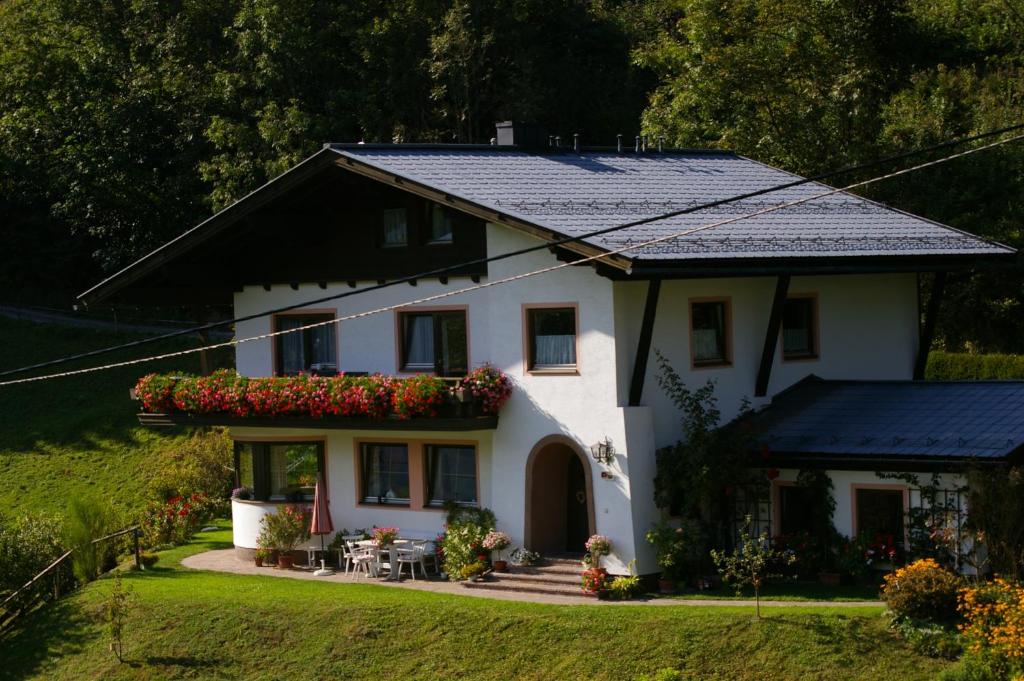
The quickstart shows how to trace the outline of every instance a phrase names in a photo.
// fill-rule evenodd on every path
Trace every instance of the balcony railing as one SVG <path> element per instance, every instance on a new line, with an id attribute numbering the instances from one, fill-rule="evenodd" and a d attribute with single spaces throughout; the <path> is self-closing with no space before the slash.
<path id="1" fill-rule="evenodd" d="M 287 377 L 248 378 L 226 369 L 208 376 L 148 375 L 139 380 L 133 393 L 143 407 L 138 419 L 145 425 L 232 425 L 366 429 L 470 430 L 496 428 L 498 412 L 511 393 L 511 382 L 505 373 L 486 365 L 455 381 L 427 375 L 398 378 L 384 375 L 331 377 L 306 375 Z"/>

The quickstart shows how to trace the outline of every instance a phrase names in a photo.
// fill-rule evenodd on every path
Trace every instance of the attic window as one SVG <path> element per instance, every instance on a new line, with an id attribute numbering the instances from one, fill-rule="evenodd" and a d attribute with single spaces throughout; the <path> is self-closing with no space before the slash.
<path id="1" fill-rule="evenodd" d="M 429 225 L 429 238 L 428 243 L 433 244 L 448 244 L 453 242 L 453 215 L 450 210 L 440 205 L 434 204 L 430 208 Z"/>
<path id="2" fill-rule="evenodd" d="M 691 350 L 693 368 L 703 367 L 726 366 L 731 365 L 730 320 L 730 308 L 728 299 L 714 300 L 691 301 L 690 306 L 691 334 Z"/>
<path id="3" fill-rule="evenodd" d="M 408 227 L 407 210 L 404 208 L 394 208 L 382 210 L 382 238 L 381 242 L 384 247 L 402 247 L 407 245 L 408 241 Z"/>
<path id="4" fill-rule="evenodd" d="M 818 355 L 817 340 L 817 328 L 816 299 L 810 296 L 802 296 L 787 299 L 784 306 L 782 326 L 783 356 L 784 360 L 816 359 Z"/>

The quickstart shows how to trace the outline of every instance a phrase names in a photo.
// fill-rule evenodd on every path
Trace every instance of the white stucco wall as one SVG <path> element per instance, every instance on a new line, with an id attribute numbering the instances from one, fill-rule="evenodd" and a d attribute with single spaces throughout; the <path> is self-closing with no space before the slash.
<path id="1" fill-rule="evenodd" d="M 293 435 L 327 435 L 328 478 L 334 523 L 338 528 L 393 524 L 408 532 L 432 533 L 440 530 L 444 513 L 357 505 L 353 443 L 361 437 L 479 439 L 481 503 L 495 511 L 500 529 L 510 533 L 516 546 L 524 544 L 527 458 L 535 444 L 548 435 L 563 435 L 587 452 L 593 443 L 610 437 L 618 453 L 614 462 L 604 467 L 590 459 L 596 531 L 610 536 L 615 550 L 605 565 L 620 574 L 635 557 L 639 573 L 656 572 L 653 555 L 643 536 L 659 515 L 653 504 L 654 450 L 679 438 L 678 414 L 656 385 L 657 363 L 650 357 L 641 408 L 626 405 L 647 286 L 645 282 L 613 282 L 583 265 L 426 304 L 467 306 L 470 365 L 492 363 L 512 377 L 517 387 L 501 414 L 495 432 L 430 434 L 372 431 L 296 431 Z M 715 378 L 724 419 L 731 418 L 742 397 L 752 394 L 774 287 L 774 278 L 664 281 L 652 346 L 661 350 L 692 386 Z M 832 277 L 795 277 L 791 284 L 792 293 L 816 293 L 819 301 L 820 359 L 810 362 L 786 363 L 776 360 L 769 392 L 773 393 L 811 373 L 827 378 L 910 378 L 916 344 L 916 289 L 913 275 L 852 275 Z M 524 371 L 523 303 L 570 303 L 579 306 L 579 375 L 533 375 Z M 339 369 L 398 374 L 396 313 L 391 311 L 339 324 Z M 689 367 L 689 297 L 730 296 L 732 312 L 733 367 L 691 371 Z M 452 278 L 447 285 L 431 278 L 317 306 L 343 316 L 473 285 L 468 278 Z M 330 283 L 326 290 L 307 283 L 296 291 L 287 286 L 248 286 L 234 297 L 237 316 L 351 290 L 345 283 Z M 237 350 L 237 370 L 251 376 L 269 376 L 273 369 L 271 340 L 241 344 Z M 559 263 L 547 250 L 491 264 L 486 282 Z M 495 255 L 538 243 L 535 239 L 496 225 L 487 225 L 488 255 Z M 264 317 L 237 325 L 239 338 L 269 332 L 272 320 Z M 282 437 L 290 434 L 279 429 L 233 429 L 235 437 Z"/>
<path id="2" fill-rule="evenodd" d="M 781 340 L 778 344 L 767 397 L 754 399 L 753 393 L 775 286 L 774 277 L 664 281 L 660 295 L 642 401 L 653 409 L 657 446 L 670 445 L 679 438 L 678 413 L 657 384 L 658 367 L 653 352 L 659 349 L 690 387 L 702 386 L 708 379 L 715 381 L 719 408 L 725 422 L 735 416 L 743 398 L 749 398 L 755 408 L 767 404 L 771 396 L 811 374 L 828 379 L 879 379 L 894 380 L 911 379 L 917 344 L 917 301 L 916 282 L 914 274 L 883 274 L 793 277 L 789 294 L 816 294 L 818 301 L 819 355 L 815 360 L 783 362 Z M 689 299 L 727 297 L 731 300 L 732 338 L 732 366 L 691 369 L 689 314 Z M 619 351 L 618 386 L 623 405 L 627 401 L 636 341 L 639 334 L 647 288 L 646 282 L 617 282 L 615 288 Z"/>

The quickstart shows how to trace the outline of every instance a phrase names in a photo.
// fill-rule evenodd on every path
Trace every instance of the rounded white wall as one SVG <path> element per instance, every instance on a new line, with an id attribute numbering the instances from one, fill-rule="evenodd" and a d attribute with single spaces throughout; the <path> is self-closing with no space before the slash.
<path id="1" fill-rule="evenodd" d="M 233 543 L 235 547 L 253 549 L 257 548 L 257 539 L 261 530 L 263 517 L 276 512 L 279 504 L 233 499 L 232 504 L 232 515 Z"/>

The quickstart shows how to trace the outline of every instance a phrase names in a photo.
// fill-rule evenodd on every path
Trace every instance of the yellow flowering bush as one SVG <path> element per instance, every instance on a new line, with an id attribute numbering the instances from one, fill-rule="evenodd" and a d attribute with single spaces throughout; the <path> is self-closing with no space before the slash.
<path id="1" fill-rule="evenodd" d="M 962 585 L 961 577 L 939 565 L 934 559 L 927 558 L 916 561 L 884 576 L 883 598 L 895 615 L 916 620 L 925 620 L 933 622 L 948 622 L 957 618 L 958 599 L 958 591 Z"/>
<path id="2" fill-rule="evenodd" d="M 997 579 L 992 583 L 964 589 L 960 593 L 959 610 L 966 621 L 959 627 L 967 640 L 969 652 L 997 657 L 1007 677 L 1018 678 L 1024 671 L 1024 585 Z"/>

